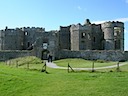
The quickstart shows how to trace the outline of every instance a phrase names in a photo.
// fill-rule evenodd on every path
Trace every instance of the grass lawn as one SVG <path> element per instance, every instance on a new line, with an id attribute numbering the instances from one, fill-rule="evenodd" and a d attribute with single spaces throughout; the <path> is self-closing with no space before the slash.
<path id="1" fill-rule="evenodd" d="M 17 67 L 18 64 L 18 68 L 29 69 L 27 68 L 34 70 L 41 70 L 44 65 L 44 61 L 43 64 L 41 59 L 40 61 L 40 59 L 33 56 L 29 56 L 31 57 L 23 57 L 10 60 L 7 61 L 6 64 L 7 65 L 11 67 Z"/>
<path id="2" fill-rule="evenodd" d="M 20 67 L 18 68 L 6 65 L 5 63 L 0 63 L 0 96 L 127 96 L 128 92 L 127 90 L 128 86 L 128 72 L 125 71 L 121 72 L 115 72 L 117 71 L 111 72 L 93 72 L 95 73 L 87 72 L 69 73 L 68 74 L 66 70 L 55 69 L 47 68 L 47 70 L 49 73 L 50 74 L 43 73 L 38 70 L 33 71 L 25 68 L 26 69 L 24 69 Z M 127 70 L 128 66 L 128 65 L 125 65 L 120 68 Z M 35 64 L 34 65 L 35 67 L 33 68 L 37 68 L 41 65 Z M 32 63 L 31 67 L 33 65 Z M 37 65 L 38 67 L 35 66 Z"/>
<path id="3" fill-rule="evenodd" d="M 93 63 L 94 62 L 95 68 L 98 67 L 110 66 L 118 64 L 117 63 L 117 62 L 103 61 L 98 60 L 100 61 L 91 61 L 82 59 L 76 59 L 78 58 L 74 59 L 67 59 L 57 60 L 53 62 L 59 66 L 66 67 L 68 66 L 68 62 L 69 63 L 71 67 L 76 68 L 91 68 Z"/>

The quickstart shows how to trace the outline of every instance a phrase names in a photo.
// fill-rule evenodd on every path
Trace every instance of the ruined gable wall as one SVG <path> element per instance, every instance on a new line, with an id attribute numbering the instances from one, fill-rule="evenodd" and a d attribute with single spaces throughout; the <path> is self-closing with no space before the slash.
<path id="1" fill-rule="evenodd" d="M 59 41 L 60 49 L 66 49 L 70 50 L 70 45 L 71 47 L 70 42 L 71 44 L 70 39 L 70 27 L 72 26 L 60 26 L 59 37 Z"/>
<path id="2" fill-rule="evenodd" d="M 92 26 L 92 39 L 91 37 L 92 43 L 92 50 L 103 50 L 104 47 L 102 46 L 104 46 L 103 41 L 103 34 L 100 23 L 99 25 L 94 24 L 90 25 Z"/>

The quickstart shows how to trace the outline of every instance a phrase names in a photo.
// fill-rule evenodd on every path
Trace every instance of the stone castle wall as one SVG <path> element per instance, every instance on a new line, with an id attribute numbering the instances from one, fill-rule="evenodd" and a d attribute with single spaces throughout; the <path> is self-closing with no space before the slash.
<path id="1" fill-rule="evenodd" d="M 108 21 L 110 22 L 106 22 L 102 24 L 101 23 L 102 30 L 104 34 L 104 49 L 107 50 L 119 50 L 123 51 L 124 49 L 124 23 L 120 22 L 116 21 L 118 22 L 113 22 L 115 21 L 112 22 Z M 116 30 L 116 28 L 119 28 L 119 30 Z M 117 47 L 118 46 L 120 47 Z"/>
<path id="2" fill-rule="evenodd" d="M 8 50 L 4 51 L 0 51 L 0 61 L 3 61 L 15 58 L 28 56 L 32 56 L 32 51 L 26 51 L 12 50 Z"/>
<path id="3" fill-rule="evenodd" d="M 24 33 L 22 32 L 20 31 L 22 30 L 16 29 L 6 29 L 4 30 L 0 30 L 0 50 L 21 50 L 23 47 L 23 37 Z"/>
<path id="4" fill-rule="evenodd" d="M 124 55 L 126 60 L 128 60 L 128 51 L 125 51 Z"/>
<path id="5" fill-rule="evenodd" d="M 89 60 L 104 60 L 113 61 L 128 60 L 128 52 L 122 51 L 118 51 L 112 50 L 106 51 L 92 50 L 78 51 L 74 51 L 62 50 L 58 55 L 58 57 L 56 57 L 57 59 L 68 58 L 81 58 Z"/>
<path id="6" fill-rule="evenodd" d="M 53 37 L 55 38 L 53 39 L 57 39 L 58 43 L 57 45 L 58 49 L 65 49 L 74 51 L 85 50 L 119 50 L 123 51 L 124 49 L 124 23 L 120 22 L 107 22 L 100 24 L 91 24 L 89 20 L 87 20 L 87 22 L 83 25 L 82 26 L 79 22 L 77 25 L 64 26 L 60 26 L 60 30 L 58 31 L 53 31 L 58 34 L 56 35 L 58 36 L 54 36 L 51 34 L 55 34 L 51 31 L 47 32 L 46 33 L 45 28 L 33 27 L 27 27 L 12 29 L 8 29 L 7 26 L 4 30 L 0 30 L 0 50 L 26 50 L 30 49 L 37 40 L 37 39 L 42 38 L 43 40 L 42 44 L 43 42 L 48 43 L 48 44 L 50 47 L 52 43 L 50 43 Z M 41 43 L 40 47 L 42 45 Z"/>
<path id="7" fill-rule="evenodd" d="M 56 59 L 72 58 L 81 58 L 89 60 L 104 60 L 113 61 L 128 60 L 128 51 L 116 51 L 112 50 L 106 51 L 93 50 L 79 51 L 78 51 L 62 50 L 60 51 L 59 51 L 54 54 L 53 53 L 53 58 Z M 37 50 L 28 51 L 24 50 L 26 51 L 12 50 L 7 50 L 5 51 L 0 51 L 0 61 L 3 61 L 15 58 L 29 56 L 36 56 L 40 58 L 41 57 L 37 55 L 40 55 L 40 52 L 37 52 Z M 36 54 L 33 52 L 36 51 Z"/>
<path id="8" fill-rule="evenodd" d="M 128 52 L 124 52 L 124 23 L 122 22 L 107 22 L 100 24 L 91 24 L 89 20 L 88 19 L 84 25 L 82 25 L 79 23 L 76 25 L 65 26 L 60 26 L 60 30 L 59 31 L 55 30 L 51 31 L 45 31 L 45 28 L 41 28 L 37 27 L 38 28 L 32 27 L 33 28 L 27 27 L 12 29 L 8 29 L 7 26 L 4 30 L 0 30 L 0 50 L 9 50 L 7 51 L 0 51 L 0 58 L 1 60 L 20 57 L 25 56 L 29 56 L 33 54 L 33 55 L 38 57 L 42 59 L 44 59 L 45 55 L 47 55 L 47 53 L 53 55 L 53 58 L 76 58 L 93 59 L 110 60 L 115 61 L 119 60 L 126 59 L 128 58 Z M 60 51 L 65 49 L 70 51 Z M 18 50 L 27 50 L 23 51 L 16 51 Z M 30 50 L 32 51 L 27 51 L 28 50 Z M 8 51 L 11 50 L 13 51 Z M 116 51 L 119 50 L 121 51 Z"/>
<path id="9" fill-rule="evenodd" d="M 60 26 L 59 37 L 59 41 L 60 49 L 66 49 L 70 50 L 71 43 L 70 40 L 70 35 L 71 37 L 70 32 L 70 27 L 72 26 L 65 26 L 67 27 Z"/>

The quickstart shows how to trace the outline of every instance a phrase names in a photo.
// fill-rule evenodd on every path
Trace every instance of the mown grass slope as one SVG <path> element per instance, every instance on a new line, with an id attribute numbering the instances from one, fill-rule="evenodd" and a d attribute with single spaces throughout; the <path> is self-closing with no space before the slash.
<path id="1" fill-rule="evenodd" d="M 41 70 L 44 64 L 44 62 L 40 59 L 34 56 L 29 56 L 25 57 L 22 57 L 14 59 L 9 60 L 5 62 L 6 64 L 7 65 L 11 67 L 15 67 L 19 68 L 28 69 L 28 68 L 32 70 Z"/>
<path id="2" fill-rule="evenodd" d="M 94 63 L 95 67 L 99 67 L 110 66 L 118 64 L 116 63 L 118 62 L 106 61 L 101 60 L 93 61 L 82 59 L 74 58 L 76 59 L 63 59 L 54 61 L 54 64 L 55 62 L 58 66 L 67 67 L 67 66 L 69 63 L 71 67 L 72 66 L 74 68 L 91 68 L 93 63 Z"/>
<path id="3" fill-rule="evenodd" d="M 128 86 L 128 72 L 115 72 L 93 72 L 95 73 L 87 72 L 67 73 L 67 70 L 64 70 L 47 68 L 47 72 L 48 70 L 49 74 L 44 73 L 39 70 L 35 71 L 33 71 L 29 69 L 17 68 L 6 65 L 4 64 L 6 63 L 1 63 L 0 66 L 0 96 L 127 96 L 128 92 L 127 90 Z M 128 68 L 128 65 L 125 65 L 125 68 Z"/>

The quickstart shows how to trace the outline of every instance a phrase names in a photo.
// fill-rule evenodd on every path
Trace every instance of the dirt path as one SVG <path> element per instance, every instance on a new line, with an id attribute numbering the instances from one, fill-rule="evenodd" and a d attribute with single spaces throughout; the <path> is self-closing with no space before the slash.
<path id="1" fill-rule="evenodd" d="M 46 62 L 46 65 L 51 68 L 62 69 L 67 69 L 67 67 L 62 67 L 58 66 L 54 63 L 52 62 Z M 113 65 L 111 66 L 99 67 L 93 68 L 97 70 L 98 69 L 102 69 L 115 68 L 117 67 L 117 65 Z M 75 70 L 92 70 L 92 68 L 72 68 Z M 126 61 L 125 63 L 122 63 L 118 65 L 121 66 L 128 64 Z"/>

